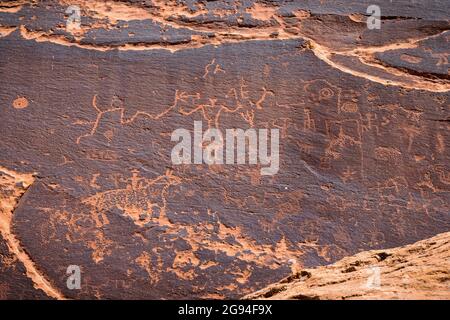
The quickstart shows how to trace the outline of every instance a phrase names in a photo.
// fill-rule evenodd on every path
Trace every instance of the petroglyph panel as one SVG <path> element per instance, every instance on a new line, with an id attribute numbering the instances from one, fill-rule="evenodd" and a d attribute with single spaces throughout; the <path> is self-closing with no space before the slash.
<path id="1" fill-rule="evenodd" d="M 210 1 L 62 1 L 20 1 L 0 2 L 0 217 L 0 298 L 133 298 L 137 299 L 236 298 L 272 283 L 301 267 L 313 267 L 328 264 L 361 251 L 405 245 L 450 230 L 450 187 L 449 160 L 450 116 L 448 66 L 449 9 L 443 1 L 422 1 L 406 7 L 396 0 L 386 8 L 382 31 L 368 30 L 362 17 L 369 1 Z M 173 165 L 171 161 L 171 133 L 181 127 L 193 132 L 194 121 L 202 121 L 204 129 L 280 129 L 280 167 L 277 175 L 261 176 L 261 165 Z M 81 7 L 81 28 L 67 31 L 65 9 L 71 4 Z M 82 273 L 81 290 L 69 290 L 66 285 L 68 265 L 79 265 Z"/>

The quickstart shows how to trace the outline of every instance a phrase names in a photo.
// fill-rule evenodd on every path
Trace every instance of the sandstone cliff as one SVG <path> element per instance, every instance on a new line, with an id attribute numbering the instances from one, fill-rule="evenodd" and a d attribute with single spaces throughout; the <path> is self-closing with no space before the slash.
<path id="1" fill-rule="evenodd" d="M 304 269 L 278 282 L 245 297 L 247 299 L 450 299 L 450 231 L 413 244 L 386 250 L 374 250 L 362 252 L 350 257 L 345 258 L 331 265 L 308 269 Z"/>

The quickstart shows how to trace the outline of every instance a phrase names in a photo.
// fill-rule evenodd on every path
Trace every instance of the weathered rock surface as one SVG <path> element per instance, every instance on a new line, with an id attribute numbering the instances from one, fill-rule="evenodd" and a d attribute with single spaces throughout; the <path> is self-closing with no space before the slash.
<path id="1" fill-rule="evenodd" d="M 445 0 L 345 1 L 233 1 L 148 1 L 32 1 L 0 1 L 0 161 L 1 181 L 0 298 L 177 298 L 238 298 L 291 273 L 291 268 L 323 266 L 359 251 L 405 245 L 450 230 L 450 107 L 449 50 L 450 8 Z M 203 121 L 203 128 L 280 129 L 280 170 L 273 176 L 260 175 L 261 165 L 173 165 L 171 133 L 177 128 L 193 129 L 194 121 Z M 383 22 L 380 30 L 368 30 L 364 15 L 370 3 L 381 6 Z M 79 265 L 82 272 L 81 290 L 68 290 L 66 269 L 71 265 Z M 74 16 L 66 8 L 74 5 L 80 7 L 81 25 L 78 29 L 66 22 Z"/>
<path id="2" fill-rule="evenodd" d="M 425 240 L 406 246 L 391 249 L 366 251 L 343 259 L 331 265 L 301 270 L 277 283 L 246 296 L 245 299 L 446 299 L 450 299 L 450 231 Z"/>

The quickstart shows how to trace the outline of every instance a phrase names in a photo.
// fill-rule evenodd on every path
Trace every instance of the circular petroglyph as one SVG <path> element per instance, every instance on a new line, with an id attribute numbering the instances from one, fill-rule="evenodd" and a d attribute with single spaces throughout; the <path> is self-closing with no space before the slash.
<path id="1" fill-rule="evenodd" d="M 16 109 L 23 109 L 28 107 L 29 103 L 27 99 L 23 97 L 19 97 L 13 101 L 13 107 Z"/>
<path id="2" fill-rule="evenodd" d="M 358 105 L 356 103 L 352 102 L 345 102 L 342 106 L 342 110 L 345 112 L 354 113 L 358 111 Z"/>
<path id="3" fill-rule="evenodd" d="M 323 99 L 329 99 L 333 97 L 334 96 L 334 92 L 329 88 L 322 88 L 320 91 L 320 98 Z"/>

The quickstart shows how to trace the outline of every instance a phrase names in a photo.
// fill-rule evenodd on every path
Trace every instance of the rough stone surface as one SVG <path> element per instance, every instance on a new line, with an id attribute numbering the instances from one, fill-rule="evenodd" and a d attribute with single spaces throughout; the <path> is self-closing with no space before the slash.
<path id="1" fill-rule="evenodd" d="M 450 230 L 450 148 L 449 68 L 450 8 L 445 0 L 407 1 L 233 1 L 132 1 L 0 1 L 0 162 L 1 184 L 0 298 L 133 298 L 138 299 L 237 298 L 276 281 L 296 269 L 329 264 L 360 251 L 405 245 Z M 203 121 L 203 128 L 280 128 L 280 171 L 274 176 L 261 176 L 261 165 L 173 165 L 170 158 L 172 148 L 171 133 L 178 128 L 193 129 L 194 121 Z M 381 5 L 383 22 L 380 30 L 367 29 L 365 13 L 370 4 Z M 68 265 L 79 265 L 82 272 L 81 290 L 69 290 L 66 285 Z M 72 15 L 65 10 L 72 5 L 80 6 L 81 28 L 65 24 Z"/>
<path id="2" fill-rule="evenodd" d="M 269 286 L 245 297 L 247 299 L 361 299 L 450 299 L 450 233 L 448 232 L 407 246 L 384 250 L 377 250 L 361 252 L 354 256 L 345 258 L 331 265 L 301 270 L 275 284 Z"/>

